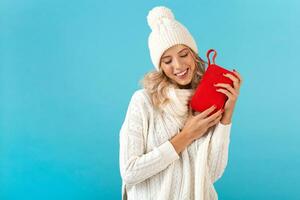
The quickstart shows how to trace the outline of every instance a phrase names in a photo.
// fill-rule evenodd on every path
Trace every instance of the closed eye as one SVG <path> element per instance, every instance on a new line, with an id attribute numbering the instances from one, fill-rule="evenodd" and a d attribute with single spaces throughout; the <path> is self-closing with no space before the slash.
<path id="1" fill-rule="evenodd" d="M 188 52 L 186 53 L 185 54 L 180 56 L 181 57 L 186 57 L 189 53 Z M 165 64 L 169 64 L 173 61 L 172 60 L 168 60 L 170 61 L 165 62 Z"/>
<path id="2" fill-rule="evenodd" d="M 185 57 L 189 54 L 187 53 L 183 55 L 180 57 Z"/>

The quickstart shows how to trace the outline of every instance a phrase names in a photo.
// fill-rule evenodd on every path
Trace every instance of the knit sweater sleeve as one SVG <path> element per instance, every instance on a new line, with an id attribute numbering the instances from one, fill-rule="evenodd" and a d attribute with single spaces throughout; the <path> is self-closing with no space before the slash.
<path id="1" fill-rule="evenodd" d="M 223 174 L 227 165 L 228 159 L 228 154 L 230 139 L 230 135 L 232 123 L 228 124 L 225 125 L 220 122 L 215 126 L 208 148 L 208 166 L 210 177 L 213 183 L 217 181 Z"/>
<path id="2" fill-rule="evenodd" d="M 134 185 L 143 181 L 167 168 L 170 164 L 180 158 L 173 146 L 169 140 L 154 148 L 150 152 L 145 153 L 145 144 L 146 142 L 144 137 L 145 133 L 147 136 L 148 126 L 148 112 L 145 105 L 145 97 L 138 91 L 133 94 L 131 98 L 124 121 L 120 130 L 120 146 L 119 157 L 120 171 L 123 182 L 127 185 Z"/>

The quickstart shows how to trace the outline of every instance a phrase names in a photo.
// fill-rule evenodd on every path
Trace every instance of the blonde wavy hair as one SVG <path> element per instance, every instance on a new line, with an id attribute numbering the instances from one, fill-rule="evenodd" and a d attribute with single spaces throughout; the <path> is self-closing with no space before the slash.
<path id="1" fill-rule="evenodd" d="M 179 88 L 178 84 L 174 81 L 167 77 L 162 68 L 159 68 L 159 72 L 155 70 L 147 73 L 140 82 L 140 83 L 146 90 L 150 96 L 152 103 L 153 104 L 155 108 L 159 108 L 159 106 L 163 104 L 168 102 L 169 100 L 167 96 L 167 87 L 171 85 L 175 86 L 175 88 Z M 189 51 L 190 52 L 196 64 L 195 72 L 191 82 L 186 88 L 192 89 L 196 89 L 197 86 L 203 75 L 205 71 L 205 66 L 206 62 L 197 55 L 192 49 L 188 47 Z"/>

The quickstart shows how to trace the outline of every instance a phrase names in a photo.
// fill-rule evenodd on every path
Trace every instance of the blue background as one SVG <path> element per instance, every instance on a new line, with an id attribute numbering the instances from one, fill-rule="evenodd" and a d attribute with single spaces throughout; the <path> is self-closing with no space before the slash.
<path id="1" fill-rule="evenodd" d="M 119 131 L 131 96 L 136 89 L 140 88 L 139 81 L 149 71 L 154 69 L 150 59 L 147 41 L 150 31 L 146 19 L 149 10 L 158 5 L 165 5 L 172 9 L 177 19 L 187 27 L 195 38 L 203 59 L 208 49 L 215 48 L 218 52 L 217 63 L 229 69 L 235 68 L 244 78 L 239 99 L 234 113 L 229 160 L 225 174 L 215 185 L 220 199 L 299 199 L 300 133 L 298 128 L 300 107 L 299 69 L 300 1 L 294 0 L 285 0 L 175 1 L 109 1 L 87 0 L 82 1 L 42 0 L 0 0 L 0 162 L 0 200 L 55 199 L 73 200 L 78 199 L 121 199 L 121 179 L 119 173 Z"/>

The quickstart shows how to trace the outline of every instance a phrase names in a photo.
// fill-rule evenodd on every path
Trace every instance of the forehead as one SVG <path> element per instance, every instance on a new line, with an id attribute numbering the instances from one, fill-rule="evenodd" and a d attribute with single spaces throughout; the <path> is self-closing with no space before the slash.
<path id="1" fill-rule="evenodd" d="M 180 45 L 175 45 L 169 48 L 163 53 L 162 58 L 167 56 L 171 56 L 171 55 L 179 53 L 181 50 L 189 48 L 185 45 L 179 44 Z"/>

